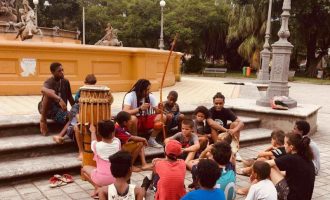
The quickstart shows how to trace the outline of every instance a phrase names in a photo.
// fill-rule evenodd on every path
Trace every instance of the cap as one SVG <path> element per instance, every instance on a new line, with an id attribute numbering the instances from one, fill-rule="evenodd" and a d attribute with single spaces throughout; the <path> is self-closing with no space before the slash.
<path id="1" fill-rule="evenodd" d="M 181 147 L 182 149 L 182 147 L 181 143 L 176 140 L 171 139 L 166 145 L 165 150 L 166 155 L 170 155 L 171 154 L 175 156 L 179 156 L 182 152 Z"/>

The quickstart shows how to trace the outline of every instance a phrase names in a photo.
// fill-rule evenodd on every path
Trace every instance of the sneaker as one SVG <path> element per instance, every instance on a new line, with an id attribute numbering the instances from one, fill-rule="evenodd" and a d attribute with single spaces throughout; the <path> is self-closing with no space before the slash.
<path id="1" fill-rule="evenodd" d="M 153 138 L 149 138 L 148 143 L 149 146 L 152 147 L 158 148 L 162 148 L 163 146 L 156 142 L 157 141 Z"/>
<path id="2" fill-rule="evenodd" d="M 146 191 L 147 189 L 148 191 L 148 189 L 150 186 L 152 182 L 152 180 L 149 180 L 147 176 L 143 179 L 141 187 L 144 187 Z"/>
<path id="3" fill-rule="evenodd" d="M 241 162 L 242 162 L 242 159 L 239 153 L 237 151 L 236 156 L 236 161 Z"/>

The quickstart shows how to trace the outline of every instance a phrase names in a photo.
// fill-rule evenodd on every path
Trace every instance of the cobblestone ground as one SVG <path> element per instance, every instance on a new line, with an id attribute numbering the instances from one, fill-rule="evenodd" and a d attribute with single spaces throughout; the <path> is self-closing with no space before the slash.
<path id="1" fill-rule="evenodd" d="M 330 94 L 326 93 L 330 88 L 329 86 L 321 86 L 302 84 L 291 84 L 290 95 L 295 99 L 299 99 L 299 103 L 317 104 L 323 106 L 318 115 L 318 131 L 312 138 L 319 146 L 321 153 L 321 169 L 320 173 L 316 178 L 315 186 L 313 195 L 313 199 L 318 200 L 326 200 L 330 199 L 330 136 L 330 108 L 329 104 Z M 29 199 L 33 200 L 44 199 L 55 200 L 78 199 L 82 200 L 87 199 L 91 199 L 89 195 L 93 190 L 93 186 L 87 182 L 81 180 L 79 175 L 74 176 L 75 182 L 58 188 L 49 188 L 47 178 L 36 180 L 28 180 L 21 182 L 11 183 L 0 186 L 0 199 L 3 200 Z M 262 150 L 269 144 L 262 144 L 240 149 L 240 155 L 244 158 L 254 157 L 258 151 Z M 144 176 L 151 175 L 150 170 L 145 172 L 137 173 L 133 173 L 132 179 L 132 183 L 140 185 Z M 242 187 L 247 186 L 249 183 L 247 177 L 237 175 L 237 186 Z M 186 186 L 192 182 L 191 174 L 187 172 L 185 179 Z M 146 200 L 153 200 L 153 194 L 149 191 Z M 236 199 L 240 200 L 245 198 L 241 196 L 238 195 Z M 306 95 L 306 90 L 310 91 L 308 97 Z M 321 98 L 308 98 L 311 97 L 320 97 Z M 233 80 L 227 79 L 228 82 Z M 238 163 L 238 167 L 240 167 L 240 163 Z"/>

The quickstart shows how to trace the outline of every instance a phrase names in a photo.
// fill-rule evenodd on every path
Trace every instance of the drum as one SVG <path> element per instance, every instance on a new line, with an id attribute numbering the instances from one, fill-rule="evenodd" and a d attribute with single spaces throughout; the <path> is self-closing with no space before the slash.
<path id="1" fill-rule="evenodd" d="M 87 165 L 96 166 L 96 164 L 93 158 L 93 153 L 91 150 L 91 134 L 89 130 L 89 124 L 93 124 L 96 128 L 97 133 L 97 125 L 99 121 L 104 120 L 110 120 L 111 116 L 111 105 L 113 102 L 113 97 L 108 87 L 99 85 L 86 85 L 80 88 L 79 111 L 80 133 L 82 134 L 83 148 L 83 157 L 82 164 L 83 166 Z"/>

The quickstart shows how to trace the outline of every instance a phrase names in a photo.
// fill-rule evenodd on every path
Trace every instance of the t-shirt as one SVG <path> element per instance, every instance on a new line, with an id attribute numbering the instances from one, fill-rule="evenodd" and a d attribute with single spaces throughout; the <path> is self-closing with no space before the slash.
<path id="1" fill-rule="evenodd" d="M 144 103 L 146 103 L 146 102 L 145 98 L 141 99 L 141 102 L 137 102 L 137 98 L 136 93 L 137 92 L 133 91 L 129 93 L 124 97 L 124 105 L 128 105 L 132 107 L 132 109 L 136 109 L 137 108 Z M 143 112 L 142 115 L 148 114 L 146 115 L 153 114 L 154 112 L 153 107 L 157 107 L 158 105 L 157 101 L 153 94 L 150 93 L 149 96 L 149 100 L 148 100 L 150 104 L 150 108 L 146 111 L 141 111 Z M 139 115 L 139 114 L 140 113 L 136 114 Z"/>
<path id="2" fill-rule="evenodd" d="M 108 200 L 135 200 L 135 185 L 131 184 L 128 185 L 128 190 L 126 194 L 120 195 L 118 193 L 116 188 L 114 184 L 112 184 L 108 186 Z"/>
<path id="3" fill-rule="evenodd" d="M 178 200 L 183 196 L 184 196 L 186 192 L 184 186 L 184 182 L 186 171 L 186 165 L 184 161 L 180 159 L 176 161 L 160 160 L 155 163 L 155 171 L 159 176 L 159 180 L 157 184 L 157 191 L 155 195 L 155 199 L 158 200 Z"/>
<path id="4" fill-rule="evenodd" d="M 310 146 L 313 156 L 313 161 L 312 159 L 315 169 L 315 174 L 317 175 L 320 169 L 320 153 L 319 149 L 316 144 L 312 139 L 310 142 Z"/>
<path id="5" fill-rule="evenodd" d="M 132 137 L 130 133 L 128 131 L 127 132 L 125 128 L 120 127 L 120 125 L 116 123 L 115 126 L 115 137 L 119 139 L 121 143 L 121 145 L 122 145 L 128 142 L 128 140 Z"/>
<path id="6" fill-rule="evenodd" d="M 315 169 L 312 161 L 305 160 L 304 158 L 297 154 L 287 154 L 274 160 L 278 168 L 282 171 L 286 171 L 286 175 L 285 178 L 289 187 L 288 200 L 310 200 L 312 197 L 314 187 L 315 177 Z"/>
<path id="7" fill-rule="evenodd" d="M 196 134 L 192 133 L 191 132 L 191 136 L 188 138 L 185 137 L 182 133 L 183 132 L 179 132 L 174 135 L 170 137 L 172 138 L 170 139 L 174 139 L 180 142 L 182 146 L 182 148 L 187 148 L 197 143 L 198 143 L 198 136 Z"/>
<path id="8" fill-rule="evenodd" d="M 236 195 L 235 187 L 236 179 L 236 174 L 234 170 L 234 166 L 230 163 L 228 164 L 227 164 L 225 168 L 222 168 L 221 176 L 220 177 L 216 182 L 215 188 L 217 188 L 221 189 L 224 193 L 226 197 L 226 200 L 231 200 L 235 199 Z"/>
<path id="9" fill-rule="evenodd" d="M 209 126 L 208 128 L 206 120 L 201 121 L 203 122 L 198 122 L 197 120 L 193 120 L 194 124 L 194 131 L 197 131 L 195 132 L 202 135 L 207 134 L 209 134 L 211 132 Z"/>
<path id="10" fill-rule="evenodd" d="M 219 189 L 207 190 L 202 189 L 198 189 L 190 192 L 185 195 L 181 200 L 214 200 L 226 200 L 225 196 L 223 191 Z"/>
<path id="11" fill-rule="evenodd" d="M 109 157 L 110 156 L 117 152 L 121 149 L 121 144 L 119 139 L 114 137 L 112 142 L 110 143 L 106 143 L 102 141 L 98 142 L 94 140 L 93 140 L 91 144 L 91 148 L 93 152 L 97 152 L 98 156 L 102 159 L 108 161 Z M 96 143 L 95 147 L 96 149 L 95 151 L 94 147 L 94 143 Z"/>
<path id="12" fill-rule="evenodd" d="M 215 107 L 211 107 L 213 108 L 209 109 L 211 118 L 222 126 L 226 128 L 228 128 L 227 125 L 227 121 L 229 120 L 233 122 L 234 121 L 238 118 L 237 117 L 230 109 L 224 108 L 223 108 L 219 111 L 216 110 Z"/>
<path id="13" fill-rule="evenodd" d="M 251 185 L 247 196 L 245 200 L 277 200 L 277 193 L 276 189 L 274 185 L 269 179 L 265 179 L 260 181 L 255 184 Z"/>
<path id="14" fill-rule="evenodd" d="M 175 115 L 179 114 L 180 111 L 179 106 L 177 103 L 173 103 L 175 104 L 172 106 L 169 105 L 167 101 L 163 102 L 164 106 L 164 110 L 165 114 L 169 113 L 173 113 L 171 114 Z"/>
<path id="15" fill-rule="evenodd" d="M 286 154 L 285 147 L 281 146 L 283 147 L 279 147 L 275 149 L 271 150 L 271 151 L 274 157 L 275 155 L 275 158 L 277 158 L 281 156 Z"/>
<path id="16" fill-rule="evenodd" d="M 54 90 L 56 95 L 60 96 L 65 103 L 67 104 L 68 99 L 72 96 L 72 94 L 70 84 L 68 80 L 64 78 L 56 81 L 54 77 L 51 77 L 44 82 L 43 86 L 49 89 L 50 89 Z"/>

